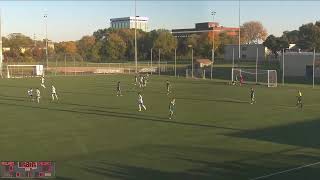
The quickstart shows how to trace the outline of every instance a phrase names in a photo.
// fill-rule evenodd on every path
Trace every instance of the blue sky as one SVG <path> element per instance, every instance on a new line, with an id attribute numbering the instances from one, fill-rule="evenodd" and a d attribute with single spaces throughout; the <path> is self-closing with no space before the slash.
<path id="1" fill-rule="evenodd" d="M 110 18 L 134 15 L 134 1 L 0 1 L 1 12 L 2 16 L 3 36 L 15 32 L 19 32 L 27 35 L 31 37 L 35 34 L 37 39 L 41 39 L 45 37 L 45 25 L 43 15 L 46 11 L 48 14 L 48 38 L 57 41 L 78 40 L 84 35 L 92 34 L 96 29 L 109 27 L 109 20 Z M 150 29 L 167 28 L 165 29 L 194 27 L 194 23 L 201 22 L 211 21 L 212 17 L 210 14 L 211 10 L 217 11 L 215 20 L 224 26 L 238 26 L 238 1 L 145 1 L 141 1 L 137 0 L 137 15 L 150 17 L 149 25 Z M 320 1 L 250 1 L 241 1 L 241 23 L 252 20 L 261 21 L 266 28 L 269 34 L 281 35 L 284 30 L 291 30 L 296 29 L 302 24 L 313 22 L 320 19 Z"/>

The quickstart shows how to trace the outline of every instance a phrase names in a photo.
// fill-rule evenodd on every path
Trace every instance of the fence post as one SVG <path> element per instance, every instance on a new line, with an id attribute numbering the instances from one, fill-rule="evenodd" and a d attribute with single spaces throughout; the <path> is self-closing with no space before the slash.
<path id="1" fill-rule="evenodd" d="M 176 59 L 177 61 L 176 56 L 176 48 L 175 50 L 175 68 L 174 66 L 175 70 L 174 69 L 175 73 L 175 78 L 176 76 Z"/>
<path id="2" fill-rule="evenodd" d="M 65 71 L 65 77 L 66 75 L 66 71 L 67 73 L 66 68 L 66 53 L 65 55 L 65 59 L 64 57 L 65 65 L 65 69 L 64 67 Z"/>
<path id="3" fill-rule="evenodd" d="M 159 73 L 158 71 L 159 75 L 160 76 L 161 71 L 160 73 L 161 69 L 160 61 L 161 59 L 161 53 L 159 48 L 159 57 L 158 61 L 159 65 L 158 64 L 159 68 Z"/>

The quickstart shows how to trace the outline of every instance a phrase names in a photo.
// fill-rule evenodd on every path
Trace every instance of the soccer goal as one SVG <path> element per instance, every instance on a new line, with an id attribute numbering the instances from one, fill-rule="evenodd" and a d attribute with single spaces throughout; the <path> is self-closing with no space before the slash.
<path id="1" fill-rule="evenodd" d="M 259 84 L 266 85 L 269 87 L 277 87 L 277 71 L 275 70 L 264 70 L 248 69 L 232 68 L 232 82 L 236 82 L 240 81 L 241 77 L 241 75 L 244 82 L 245 83 L 251 84 L 254 83 Z"/>
<path id="2" fill-rule="evenodd" d="M 7 65 L 6 72 L 7 70 L 7 78 L 16 78 L 31 77 L 40 76 L 44 75 L 44 72 L 43 65 Z"/>

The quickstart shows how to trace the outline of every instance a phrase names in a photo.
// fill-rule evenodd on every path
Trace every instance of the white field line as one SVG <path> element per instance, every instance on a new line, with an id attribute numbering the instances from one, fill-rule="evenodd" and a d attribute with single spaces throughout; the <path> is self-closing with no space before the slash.
<path id="1" fill-rule="evenodd" d="M 311 163 L 313 164 L 308 164 L 294 168 L 278 172 L 262 176 L 250 179 L 248 180 L 254 180 L 263 179 L 273 176 L 286 173 L 297 170 L 308 167 L 313 166 L 319 164 L 320 164 L 320 160 L 319 162 Z"/>

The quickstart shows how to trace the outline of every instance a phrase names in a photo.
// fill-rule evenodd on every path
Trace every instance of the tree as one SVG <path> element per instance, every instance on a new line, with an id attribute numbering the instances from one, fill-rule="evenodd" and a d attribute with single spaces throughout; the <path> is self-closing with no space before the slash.
<path id="1" fill-rule="evenodd" d="M 77 47 L 76 42 L 72 41 L 68 41 L 64 42 L 61 42 L 56 44 L 55 46 L 56 52 L 61 53 L 73 54 L 74 56 L 77 52 Z"/>
<path id="2" fill-rule="evenodd" d="M 112 60 L 122 60 L 124 57 L 125 56 L 126 44 L 122 38 L 116 33 L 110 33 L 108 37 L 109 38 L 106 38 L 104 42 L 105 42 L 101 50 L 104 51 L 103 54 L 107 55 L 105 56 Z"/>
<path id="3" fill-rule="evenodd" d="M 255 21 L 245 22 L 241 27 L 241 32 L 240 34 L 242 38 L 242 41 L 247 44 L 254 43 L 258 43 L 262 40 L 263 41 L 265 40 L 267 36 L 267 32 L 265 28 L 263 26 L 261 22 Z"/>
<path id="4" fill-rule="evenodd" d="M 79 53 L 82 57 L 85 60 L 89 60 L 92 56 L 92 49 L 94 46 L 96 42 L 95 37 L 93 36 L 84 36 L 75 44 L 77 44 L 77 48 Z"/>
<path id="5" fill-rule="evenodd" d="M 276 37 L 273 35 L 269 35 L 263 43 L 264 46 L 271 50 L 271 52 L 276 56 L 274 57 L 278 57 L 279 50 L 280 52 L 281 50 L 289 47 L 289 43 L 288 42 L 285 38 L 281 37 Z"/>
<path id="6" fill-rule="evenodd" d="M 306 51 L 311 51 L 315 48 L 318 52 L 320 49 L 320 22 L 316 22 L 315 24 L 311 23 L 306 24 L 299 27 L 299 41 L 297 42 L 297 46 Z"/>
<path id="7" fill-rule="evenodd" d="M 157 33 L 156 37 L 154 41 L 153 47 L 156 49 L 161 49 L 161 54 L 163 54 L 165 56 L 169 56 L 174 50 L 177 46 L 177 39 L 167 30 L 159 30 L 155 32 Z"/>
<path id="8" fill-rule="evenodd" d="M 299 39 L 299 32 L 298 30 L 295 30 L 291 31 L 284 31 L 282 37 L 286 39 L 288 42 L 288 43 L 293 44 L 294 44 L 298 43 Z"/>

